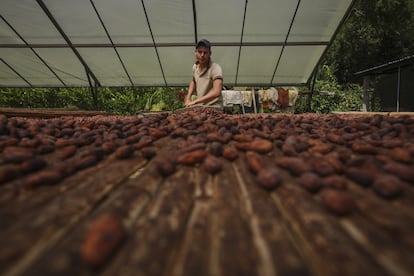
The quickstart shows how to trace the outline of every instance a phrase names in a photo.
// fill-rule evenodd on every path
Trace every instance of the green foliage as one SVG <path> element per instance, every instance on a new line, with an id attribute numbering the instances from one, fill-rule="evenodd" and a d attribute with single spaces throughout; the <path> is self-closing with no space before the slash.
<path id="1" fill-rule="evenodd" d="M 145 108 L 146 100 L 155 92 L 155 88 L 137 88 L 121 87 L 119 88 L 102 88 L 97 90 L 98 96 L 98 102 L 101 110 L 117 114 L 123 115 L 134 114 L 144 109 Z"/>
<path id="2" fill-rule="evenodd" d="M 326 65 L 323 65 L 318 75 L 318 78 L 315 84 L 315 91 L 330 92 L 328 93 L 309 95 L 301 95 L 296 102 L 296 113 L 302 113 L 307 112 L 306 101 L 307 103 L 307 97 L 312 97 L 311 104 L 311 108 L 312 112 L 325 114 L 334 111 L 360 111 L 362 106 L 362 98 L 363 90 L 360 85 L 354 84 L 340 85 L 336 79 L 330 67 Z"/>
<path id="3" fill-rule="evenodd" d="M 122 87 L 118 88 L 97 88 L 96 93 L 96 97 L 90 88 L 10 88 L 0 89 L 0 107 L 29 108 L 56 108 L 104 111 L 121 115 L 128 115 L 143 111 L 150 111 L 153 105 L 158 111 L 165 110 L 175 110 L 184 106 L 182 101 L 179 100 L 177 88 L 137 88 Z"/>
<path id="4" fill-rule="evenodd" d="M 119 88 L 98 88 L 96 97 L 95 98 L 90 88 L 38 88 L 30 89 L 26 88 L 0 89 L 0 107 L 41 108 L 56 108 L 104 111 L 120 115 L 129 115 L 141 112 L 173 111 L 180 108 L 184 107 L 183 101 L 179 99 L 179 89 L 175 88 L 134 88 L 123 87 Z M 358 85 L 340 85 L 337 81 L 329 66 L 323 66 L 319 73 L 315 88 L 316 91 L 327 91 L 336 92 L 332 95 L 313 95 L 311 105 L 312 111 L 319 113 L 328 113 L 332 111 L 355 111 L 360 109 L 362 104 L 362 88 Z M 306 103 L 307 97 L 302 95 L 298 99 L 296 106 L 296 113 L 302 113 L 307 111 Z M 233 113 L 240 113 L 240 111 L 233 111 Z"/>

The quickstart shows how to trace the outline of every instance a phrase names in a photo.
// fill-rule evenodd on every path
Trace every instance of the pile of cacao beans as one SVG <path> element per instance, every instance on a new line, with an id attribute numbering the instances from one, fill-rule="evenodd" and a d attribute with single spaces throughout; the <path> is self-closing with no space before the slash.
<path id="1" fill-rule="evenodd" d="M 366 189 L 371 189 L 383 199 L 393 199 L 403 195 L 405 186 L 414 184 L 414 116 L 395 116 L 377 115 L 361 116 L 341 114 L 258 114 L 236 115 L 226 114 L 211 108 L 200 107 L 172 113 L 139 114 L 134 116 L 106 116 L 78 117 L 66 116 L 46 119 L 0 116 L 0 185 L 14 184 L 23 189 L 31 189 L 45 185 L 56 185 L 65 178 L 92 166 L 108 158 L 123 159 L 141 156 L 149 160 L 161 152 L 164 144 L 174 145 L 174 153 L 156 158 L 158 172 L 166 178 L 182 166 L 197 166 L 211 174 L 221 173 L 223 162 L 233 162 L 237 159 L 244 162 L 260 187 L 272 191 L 285 184 L 282 172 L 288 173 L 303 189 L 313 194 L 319 194 L 328 207 L 337 214 L 347 214 L 352 208 L 352 198 L 348 190 L 348 185 L 357 185 Z"/>

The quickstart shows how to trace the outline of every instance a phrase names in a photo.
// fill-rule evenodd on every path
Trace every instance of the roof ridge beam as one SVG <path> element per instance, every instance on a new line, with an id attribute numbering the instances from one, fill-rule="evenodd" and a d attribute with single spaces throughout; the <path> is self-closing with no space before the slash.
<path id="1" fill-rule="evenodd" d="M 296 41 L 294 42 L 243 42 L 239 43 L 235 42 L 217 42 L 211 43 L 215 46 L 225 47 L 264 46 L 325 46 L 329 45 L 329 41 L 306 41 L 301 42 Z M 121 48 L 154 48 L 154 43 L 122 43 L 117 44 L 95 43 L 83 43 L 81 44 L 72 44 L 73 47 L 78 48 L 110 48 L 114 47 Z M 70 45 L 64 44 L 29 44 L 28 45 L 18 44 L 0 44 L 0 48 L 70 48 Z M 158 48 L 169 47 L 194 47 L 194 44 L 190 43 L 155 43 L 155 46 Z"/>

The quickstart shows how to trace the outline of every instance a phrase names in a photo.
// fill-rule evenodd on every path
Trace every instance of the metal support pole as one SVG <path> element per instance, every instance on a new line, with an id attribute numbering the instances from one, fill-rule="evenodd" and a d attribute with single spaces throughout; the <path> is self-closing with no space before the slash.
<path id="1" fill-rule="evenodd" d="M 89 86 L 90 90 L 92 95 L 94 108 L 97 109 L 98 105 L 97 94 L 97 83 L 95 82 L 92 84 L 91 76 L 90 76 L 88 71 L 85 67 L 87 78 L 88 78 Z"/>
<path id="2" fill-rule="evenodd" d="M 314 70 L 314 73 L 311 86 L 310 93 L 308 95 L 306 103 L 306 111 L 308 112 L 312 111 L 311 109 L 311 105 L 312 97 L 314 92 L 314 88 L 316 83 L 316 80 L 319 68 L 316 68 L 315 72 Z"/>
<path id="3" fill-rule="evenodd" d="M 93 91 L 93 95 L 94 107 L 96 111 L 98 108 L 98 97 L 97 84 L 95 83 Z"/>
<path id="4" fill-rule="evenodd" d="M 398 75 L 397 92 L 397 96 L 396 111 L 399 112 L 400 110 L 400 90 L 401 74 L 401 66 L 399 66 L 398 69 Z"/>
<path id="5" fill-rule="evenodd" d="M 242 113 L 245 114 L 245 111 L 244 102 L 245 104 L 244 99 L 244 92 L 240 91 L 237 92 L 239 92 L 239 96 L 241 100 L 241 103 Z"/>
<path id="6" fill-rule="evenodd" d="M 370 110 L 369 105 L 369 90 L 370 76 L 366 75 L 368 76 L 364 76 L 363 81 L 363 97 L 362 110 L 363 112 L 367 112 Z"/>
<path id="7" fill-rule="evenodd" d="M 254 113 L 257 114 L 257 109 L 255 95 L 256 95 L 254 87 L 252 89 L 252 97 L 254 109 Z"/>

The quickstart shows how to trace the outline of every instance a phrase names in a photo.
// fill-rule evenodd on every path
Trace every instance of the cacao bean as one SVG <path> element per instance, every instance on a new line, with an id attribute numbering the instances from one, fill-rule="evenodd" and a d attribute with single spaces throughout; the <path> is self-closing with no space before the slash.
<path id="1" fill-rule="evenodd" d="M 109 154 L 115 151 L 116 149 L 116 144 L 112 142 L 104 142 L 101 146 L 102 150 L 107 154 Z"/>
<path id="2" fill-rule="evenodd" d="M 2 155 L 3 159 L 6 163 L 12 163 L 17 164 L 30 159 L 34 157 L 34 154 L 32 150 L 24 148 L 22 148 L 14 146 L 9 146 L 11 147 L 6 147 L 3 151 Z"/>
<path id="3" fill-rule="evenodd" d="M 212 142 L 211 144 L 210 142 L 209 148 L 209 152 L 215 156 L 219 157 L 220 156 L 222 155 L 223 151 L 223 145 L 221 143 L 217 142 Z"/>
<path id="4" fill-rule="evenodd" d="M 80 249 L 82 260 L 88 265 L 94 267 L 98 267 L 106 263 L 107 260 L 113 255 L 115 250 L 119 246 L 126 235 L 121 219 L 113 214 L 103 214 L 90 223 Z"/>
<path id="5" fill-rule="evenodd" d="M 249 169 L 255 174 L 256 174 L 262 169 L 265 167 L 266 163 L 262 156 L 261 156 L 257 153 L 253 151 L 247 151 L 245 155 L 246 155 L 246 161 Z"/>
<path id="6" fill-rule="evenodd" d="M 266 189 L 272 189 L 276 188 L 282 184 L 283 180 L 281 176 L 280 172 L 276 167 L 272 166 L 271 167 L 267 167 L 262 169 L 258 171 L 257 178 L 258 184 L 262 187 Z"/>
<path id="7" fill-rule="evenodd" d="M 87 155 L 78 160 L 75 164 L 76 169 L 78 170 L 82 170 L 95 165 L 98 163 L 96 156 L 92 155 Z"/>
<path id="8" fill-rule="evenodd" d="M 322 182 L 324 187 L 343 190 L 347 188 L 347 182 L 345 178 L 341 176 L 337 175 L 332 175 L 325 177 Z"/>
<path id="9" fill-rule="evenodd" d="M 393 160 L 398 161 L 404 163 L 411 163 L 412 161 L 411 155 L 410 152 L 405 149 L 399 148 L 393 148 L 389 153 L 389 155 Z"/>
<path id="10" fill-rule="evenodd" d="M 223 149 L 222 156 L 227 159 L 227 160 L 232 161 L 238 158 L 238 151 L 232 146 L 225 146 Z"/>
<path id="11" fill-rule="evenodd" d="M 400 196 L 403 192 L 401 181 L 395 176 L 391 175 L 382 175 L 378 177 L 377 177 L 373 184 L 373 188 L 376 193 L 382 197 L 388 199 L 394 198 Z"/>
<path id="12" fill-rule="evenodd" d="M 322 186 L 322 180 L 320 176 L 312 172 L 307 172 L 305 173 L 304 173 L 300 176 L 299 181 L 300 185 L 308 191 L 312 193 L 314 193 L 318 191 Z"/>
<path id="13" fill-rule="evenodd" d="M 275 160 L 277 165 L 278 165 L 283 168 L 288 170 L 292 174 L 297 176 L 308 172 L 312 169 L 311 168 L 308 163 L 304 160 L 300 158 L 296 157 L 277 157 Z"/>
<path id="14" fill-rule="evenodd" d="M 142 149 L 141 148 L 141 153 L 144 158 L 148 160 L 152 159 L 156 154 L 156 151 L 154 147 L 147 147 Z"/>
<path id="15" fill-rule="evenodd" d="M 317 143 L 319 144 L 315 145 L 308 150 L 312 153 L 317 153 L 326 154 L 332 151 L 334 147 L 332 144 L 321 143 Z"/>
<path id="16" fill-rule="evenodd" d="M 24 162 L 20 165 L 20 169 L 25 173 L 30 173 L 36 171 L 37 171 L 46 167 L 47 163 L 43 158 L 35 157 L 35 158 L 28 160 Z"/>
<path id="17" fill-rule="evenodd" d="M 349 193 L 345 191 L 341 190 L 334 189 L 330 189 L 326 188 L 328 189 L 323 189 L 320 193 L 323 205 L 331 212 L 337 215 L 343 216 L 351 213 L 354 207 L 354 203 L 353 199 Z"/>
<path id="18" fill-rule="evenodd" d="M 39 146 L 36 150 L 36 152 L 39 154 L 45 154 L 53 152 L 55 149 L 56 148 L 52 145 L 43 145 Z"/>
<path id="19" fill-rule="evenodd" d="M 264 139 L 255 139 L 251 142 L 250 142 L 248 150 L 253 151 L 260 153 L 267 153 L 273 150 L 273 143 L 268 140 Z"/>
<path id="20" fill-rule="evenodd" d="M 351 167 L 347 169 L 346 168 L 345 174 L 349 179 L 360 185 L 364 187 L 370 186 L 373 183 L 374 179 L 371 174 L 366 171 L 366 170 L 362 168 Z"/>
<path id="21" fill-rule="evenodd" d="M 15 179 L 19 177 L 21 174 L 19 166 L 14 164 L 12 165 L 8 165 L 0 167 L 0 184 L 2 184 Z"/>
<path id="22" fill-rule="evenodd" d="M 133 156 L 135 150 L 134 146 L 130 145 L 124 145 L 115 150 L 114 155 L 119 159 L 125 159 L 129 158 Z"/>
<path id="23" fill-rule="evenodd" d="M 176 169 L 176 164 L 173 160 L 167 159 L 156 162 L 156 166 L 158 171 L 162 176 L 168 176 L 174 173 Z"/>
<path id="24" fill-rule="evenodd" d="M 187 153 L 181 154 L 183 155 L 178 156 L 177 162 L 184 165 L 193 165 L 202 161 L 206 156 L 206 151 L 204 150 L 196 150 Z"/>
<path id="25" fill-rule="evenodd" d="M 357 153 L 364 154 L 373 154 L 373 155 L 377 154 L 378 151 L 377 148 L 367 143 L 361 142 L 356 142 L 352 144 L 352 150 Z"/>
<path id="26" fill-rule="evenodd" d="M 336 172 L 334 167 L 328 162 L 322 158 L 315 158 L 308 161 L 314 172 L 315 172 L 322 176 L 326 176 L 334 174 Z"/>
<path id="27" fill-rule="evenodd" d="M 60 151 L 60 158 L 61 160 L 65 160 L 75 155 L 76 151 L 77 151 L 77 147 L 74 145 L 70 145 L 65 147 Z"/>
<path id="28" fill-rule="evenodd" d="M 58 183 L 63 177 L 63 175 L 57 170 L 45 170 L 29 175 L 25 180 L 25 187 L 28 188 L 33 188 L 37 187 L 41 185 L 53 185 Z"/>
<path id="29" fill-rule="evenodd" d="M 204 170 L 208 172 L 208 173 L 215 174 L 219 173 L 222 169 L 222 164 L 219 158 L 218 158 L 214 156 L 208 155 L 205 159 L 203 163 Z"/>
<path id="30" fill-rule="evenodd" d="M 147 136 L 143 136 L 139 141 L 139 142 L 134 144 L 135 149 L 137 149 L 138 150 L 151 145 L 153 141 L 151 137 Z"/>
<path id="31" fill-rule="evenodd" d="M 233 136 L 233 140 L 240 142 L 249 142 L 253 141 L 253 135 L 245 134 L 245 133 L 243 134 L 237 134 Z"/>
<path id="32" fill-rule="evenodd" d="M 384 166 L 385 171 L 386 171 L 398 177 L 403 180 L 413 183 L 414 183 L 414 171 L 412 167 L 404 164 L 395 163 L 393 162 L 394 163 L 389 163 Z"/>

